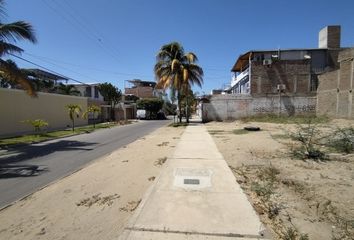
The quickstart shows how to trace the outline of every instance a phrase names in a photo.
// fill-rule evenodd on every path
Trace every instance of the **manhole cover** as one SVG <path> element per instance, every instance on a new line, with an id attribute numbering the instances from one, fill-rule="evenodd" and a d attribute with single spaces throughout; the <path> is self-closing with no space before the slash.
<path id="1" fill-rule="evenodd" d="M 199 185 L 200 184 L 200 180 L 198 179 L 184 179 L 184 184 L 190 184 Z"/>
<path id="2" fill-rule="evenodd" d="M 195 190 L 211 187 L 211 181 L 212 171 L 211 169 L 195 168 L 176 168 L 174 172 L 174 186 L 186 189 L 190 189 Z"/>

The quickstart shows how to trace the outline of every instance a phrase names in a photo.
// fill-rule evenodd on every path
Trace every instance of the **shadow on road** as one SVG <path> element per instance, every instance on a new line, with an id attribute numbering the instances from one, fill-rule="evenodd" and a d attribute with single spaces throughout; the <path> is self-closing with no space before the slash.
<path id="1" fill-rule="evenodd" d="M 94 149 L 87 147 L 98 144 L 96 143 L 90 143 L 77 141 L 65 140 L 61 140 L 55 142 L 44 144 L 46 143 L 36 144 L 30 145 L 11 149 L 11 148 L 8 149 L 8 153 L 4 156 L 0 156 L 0 167 L 4 165 L 9 164 L 13 165 L 15 163 L 24 162 L 32 158 L 45 156 L 55 152 L 64 151 L 71 151 L 82 150 L 89 151 Z"/>
<path id="2" fill-rule="evenodd" d="M 47 168 L 41 168 L 40 166 L 36 165 L 14 165 L 4 164 L 0 164 L 0 179 L 6 178 L 25 177 L 37 176 L 41 174 L 43 172 L 48 171 Z"/>
<path id="3" fill-rule="evenodd" d="M 50 170 L 45 167 L 42 167 L 38 165 L 32 164 L 26 164 L 25 162 L 35 157 L 42 157 L 50 154 L 55 152 L 64 151 L 82 150 L 89 151 L 94 149 L 92 148 L 88 148 L 88 146 L 96 145 L 96 143 L 91 143 L 76 141 L 64 140 L 60 140 L 60 141 L 44 144 L 43 143 L 24 146 L 12 149 L 10 147 L 8 154 L 0 157 L 0 179 L 8 178 L 37 176 L 45 172 Z"/>

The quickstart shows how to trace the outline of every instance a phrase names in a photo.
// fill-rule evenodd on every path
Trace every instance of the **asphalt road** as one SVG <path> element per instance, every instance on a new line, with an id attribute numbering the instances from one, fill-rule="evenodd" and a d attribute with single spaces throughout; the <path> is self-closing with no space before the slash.
<path id="1" fill-rule="evenodd" d="M 136 123 L 129 125 L 100 130 L 87 134 L 78 135 L 74 136 L 21 147 L 11 151 L 5 155 L 0 155 L 0 208 L 1 208 L 29 194 L 34 192 L 40 188 L 81 168 L 91 161 L 108 154 L 140 138 L 156 129 L 169 123 L 171 121 L 145 121 Z"/>

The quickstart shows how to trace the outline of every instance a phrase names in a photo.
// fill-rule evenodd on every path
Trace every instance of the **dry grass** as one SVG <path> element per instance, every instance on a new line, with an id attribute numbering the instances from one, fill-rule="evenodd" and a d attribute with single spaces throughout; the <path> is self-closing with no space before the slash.
<path id="1" fill-rule="evenodd" d="M 217 130 L 230 140 L 224 141 L 213 134 L 215 142 L 228 163 L 238 182 L 249 198 L 256 211 L 260 216 L 262 221 L 271 231 L 274 239 L 292 239 L 297 240 L 316 239 L 331 240 L 335 239 L 352 240 L 354 235 L 354 191 L 352 191 L 354 184 L 354 155 L 340 155 L 340 160 L 320 161 L 304 158 L 296 158 L 290 154 L 292 147 L 300 145 L 295 138 L 291 137 L 291 133 L 295 133 L 300 129 L 294 124 L 288 124 L 260 123 L 256 124 L 264 130 L 250 134 L 235 135 L 231 132 L 236 128 L 240 129 L 247 125 L 238 121 L 231 123 L 208 123 L 207 128 Z M 333 136 L 333 130 L 338 129 L 331 123 L 324 123 L 315 126 L 318 131 L 311 137 L 319 139 L 319 148 L 329 154 L 333 149 L 326 145 L 327 141 L 322 139 L 322 136 Z M 353 126 L 354 122 L 341 120 L 339 127 L 344 128 L 349 128 Z M 344 138 L 344 143 L 348 144 L 348 137 L 347 134 Z M 301 127 L 307 127 L 303 123 Z"/>

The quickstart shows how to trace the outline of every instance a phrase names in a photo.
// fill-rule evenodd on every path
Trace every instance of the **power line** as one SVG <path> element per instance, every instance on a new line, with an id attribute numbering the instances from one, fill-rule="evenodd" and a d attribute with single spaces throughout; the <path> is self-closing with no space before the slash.
<path id="1" fill-rule="evenodd" d="M 10 55 L 21 60 L 36 66 L 45 70 L 49 72 L 57 75 L 65 79 L 68 79 L 81 84 L 89 86 L 89 85 L 85 83 L 70 77 L 68 77 L 57 72 L 43 66 L 39 64 L 33 62 L 29 60 L 23 58 L 19 56 L 15 55 L 11 53 L 7 53 Z"/>
<path id="2" fill-rule="evenodd" d="M 91 24 L 87 24 L 85 19 L 79 14 L 78 13 L 67 1 L 66 4 L 71 11 L 67 11 L 60 1 L 53 0 L 53 1 L 58 7 L 63 9 L 66 14 L 78 24 L 78 26 L 82 27 L 82 29 L 93 36 L 93 39 L 98 40 L 95 42 L 102 46 L 101 47 L 105 48 L 107 52 L 119 62 L 120 62 L 120 60 L 118 56 L 114 53 L 115 50 L 103 44 L 102 39 L 104 38 L 95 33 L 96 32 L 98 32 L 97 29 L 94 31 L 92 29 L 93 25 Z"/>
<path id="3" fill-rule="evenodd" d="M 48 64 L 51 64 L 52 65 L 60 68 L 71 72 L 79 75 L 85 78 L 90 79 L 97 82 L 100 82 L 100 80 L 98 80 L 89 76 L 83 74 L 74 70 L 68 68 L 61 65 L 57 65 L 59 64 L 46 60 L 36 58 L 39 60 Z"/>
<path id="4" fill-rule="evenodd" d="M 79 65 L 74 63 L 71 63 L 50 58 L 36 55 L 25 52 L 24 53 L 24 54 L 37 59 L 38 60 L 45 62 L 51 61 L 53 63 L 58 63 L 67 65 L 75 67 L 83 68 L 89 70 L 103 72 L 107 74 L 117 75 L 126 76 L 136 77 L 138 76 L 144 78 L 151 78 L 151 76 L 146 75 L 142 75 L 138 73 L 132 73 L 120 72 L 112 71 L 104 69 L 97 68 L 90 66 Z"/>
<path id="5" fill-rule="evenodd" d="M 24 54 L 43 62 L 51 64 L 61 68 L 75 73 L 85 77 L 93 79 L 95 81 L 100 82 L 99 80 L 92 78 L 73 70 L 58 64 L 56 63 L 59 63 L 76 67 L 84 68 L 88 70 L 103 72 L 107 74 L 117 75 L 135 77 L 151 78 L 151 76 L 145 75 L 141 75 L 137 73 L 125 73 L 112 71 L 104 69 L 95 68 L 90 66 L 85 66 L 58 60 L 42 56 L 40 56 L 25 52 Z M 215 79 L 213 80 L 226 79 L 230 77 L 231 76 L 211 76 L 205 75 L 204 78 L 207 79 Z"/>
<path id="6" fill-rule="evenodd" d="M 114 54 L 102 43 L 101 38 L 94 35 L 93 31 L 91 31 L 89 27 L 85 27 L 85 25 L 76 18 L 75 17 L 71 12 L 67 11 L 60 11 L 54 7 L 45 0 L 42 0 L 48 7 L 67 22 L 68 24 L 76 29 L 84 35 L 90 39 L 96 44 L 102 48 L 107 54 L 118 62 L 120 62 L 119 58 Z M 57 2 L 53 0 L 52 3 L 56 4 L 56 6 L 58 6 L 63 9 L 62 5 Z"/>
<path id="7" fill-rule="evenodd" d="M 102 44 L 103 44 L 103 37 L 100 37 L 104 35 L 92 24 L 92 21 L 90 24 L 90 21 L 82 15 L 81 15 L 79 11 L 73 7 L 69 1 L 65 0 L 62 1 L 72 10 L 74 14 L 73 17 L 76 18 L 76 16 L 79 20 L 81 17 L 82 23 L 86 24 L 87 29 L 91 29 L 90 28 L 94 31 L 89 31 L 91 32 L 95 35 L 96 35 L 98 41 Z M 112 46 L 109 42 L 105 41 L 105 42 L 107 45 L 107 47 L 118 54 L 119 57 L 119 51 Z M 95 32 L 97 33 L 99 34 L 95 34 Z"/>
<path id="8" fill-rule="evenodd" d="M 107 74 L 118 75 L 125 76 L 138 77 L 147 78 L 151 78 L 151 76 L 149 75 L 141 75 L 140 73 L 136 73 L 118 72 L 105 69 L 97 68 L 90 66 L 81 65 L 64 61 L 62 61 L 55 59 L 37 55 L 30 53 L 24 52 L 24 54 L 37 59 L 38 60 L 52 64 L 60 67 L 57 63 L 75 67 L 79 68 L 83 68 L 89 70 L 101 72 L 103 72 Z M 205 74 L 204 77 L 209 79 L 213 79 L 230 78 L 230 76 L 229 75 L 219 76 L 212 75 L 212 76 Z M 61 68 L 65 69 L 69 70 L 70 69 L 63 67 Z M 71 70 L 70 71 L 74 72 L 75 71 Z M 85 75 L 81 74 L 79 74 L 83 76 Z"/>

